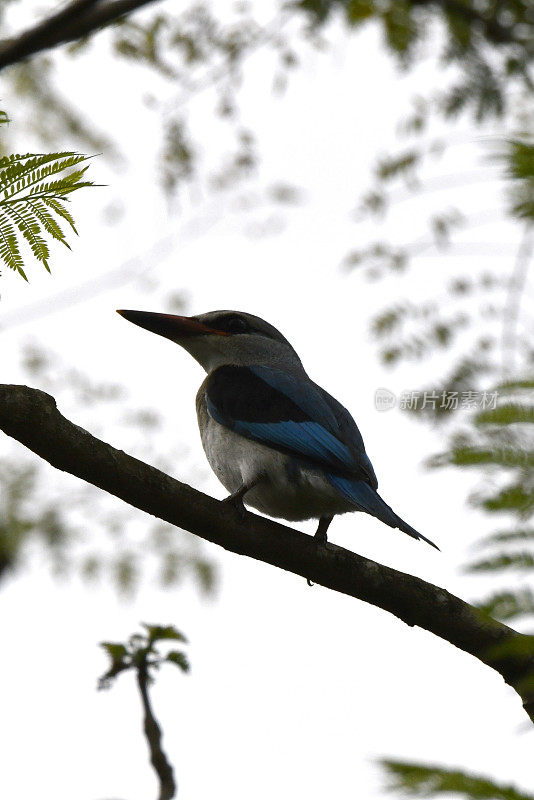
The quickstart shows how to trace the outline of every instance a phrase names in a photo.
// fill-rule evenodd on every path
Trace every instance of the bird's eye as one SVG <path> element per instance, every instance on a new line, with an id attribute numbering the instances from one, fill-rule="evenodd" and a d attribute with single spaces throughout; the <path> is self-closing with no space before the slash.
<path id="1" fill-rule="evenodd" d="M 248 330 L 248 326 L 246 322 L 242 318 L 238 317 L 233 317 L 226 321 L 225 327 L 228 332 L 234 334 L 244 333 Z"/>

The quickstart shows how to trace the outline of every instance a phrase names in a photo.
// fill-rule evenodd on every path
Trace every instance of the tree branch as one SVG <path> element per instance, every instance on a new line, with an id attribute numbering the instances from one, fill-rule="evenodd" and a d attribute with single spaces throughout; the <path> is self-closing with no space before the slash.
<path id="1" fill-rule="evenodd" d="M 0 40 L 0 70 L 38 53 L 68 42 L 77 40 L 113 23 L 118 19 L 156 0 L 74 0 L 56 13 L 14 38 Z"/>
<path id="2" fill-rule="evenodd" d="M 359 599 L 385 610 L 411 626 L 417 625 L 472 655 L 501 674 L 505 681 L 517 691 L 530 718 L 534 721 L 534 637 L 520 634 L 446 591 L 418 578 L 384 566 L 332 544 L 320 545 L 312 537 L 249 512 L 243 521 L 235 509 L 200 492 L 96 438 L 61 415 L 53 398 L 44 392 L 23 386 L 0 385 L 0 429 L 23 444 L 55 467 L 78 477 L 114 495 L 135 507 L 219 545 L 232 552 L 251 557 L 309 579 L 323 586 Z"/>

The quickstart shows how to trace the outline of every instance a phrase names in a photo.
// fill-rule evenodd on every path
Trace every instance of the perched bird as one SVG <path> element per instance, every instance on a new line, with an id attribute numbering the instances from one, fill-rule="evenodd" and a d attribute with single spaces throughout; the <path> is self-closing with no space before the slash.
<path id="1" fill-rule="evenodd" d="M 276 328 L 256 316 L 237 311 L 215 311 L 192 317 L 119 309 L 119 314 L 136 325 L 174 341 L 190 353 L 208 373 L 196 396 L 197 417 L 204 451 L 212 469 L 230 494 L 227 499 L 243 511 L 243 502 L 268 515 L 292 521 L 319 518 L 316 539 L 326 542 L 327 529 L 335 515 L 355 511 L 363 511 L 415 538 L 438 547 L 401 519 L 377 493 L 377 479 L 359 430 L 350 413 L 334 398 L 309 378 L 294 348 Z"/>

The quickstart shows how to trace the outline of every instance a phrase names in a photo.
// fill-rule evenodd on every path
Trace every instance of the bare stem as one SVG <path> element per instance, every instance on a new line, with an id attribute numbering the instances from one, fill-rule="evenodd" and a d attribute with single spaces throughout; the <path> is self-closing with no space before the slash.
<path id="1" fill-rule="evenodd" d="M 162 736 L 160 727 L 154 715 L 151 705 L 148 690 L 148 674 L 146 660 L 144 658 L 137 668 L 137 681 L 142 701 L 144 716 L 144 732 L 148 743 L 151 763 L 158 777 L 159 783 L 159 791 L 158 800 L 170 800 L 175 796 L 177 788 L 172 767 L 167 758 L 162 746 Z"/>

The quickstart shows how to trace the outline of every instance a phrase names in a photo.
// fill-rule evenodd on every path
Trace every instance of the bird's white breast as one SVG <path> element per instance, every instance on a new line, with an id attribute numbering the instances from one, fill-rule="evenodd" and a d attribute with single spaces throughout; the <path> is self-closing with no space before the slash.
<path id="1" fill-rule="evenodd" d="M 294 521 L 354 511 L 354 506 L 347 502 L 318 471 L 297 464 L 290 456 L 244 437 L 223 426 L 210 417 L 207 410 L 202 386 L 197 396 L 197 413 L 203 447 L 209 464 L 220 481 L 231 494 L 246 484 L 258 483 L 244 498 L 245 503 L 268 515 Z"/>

